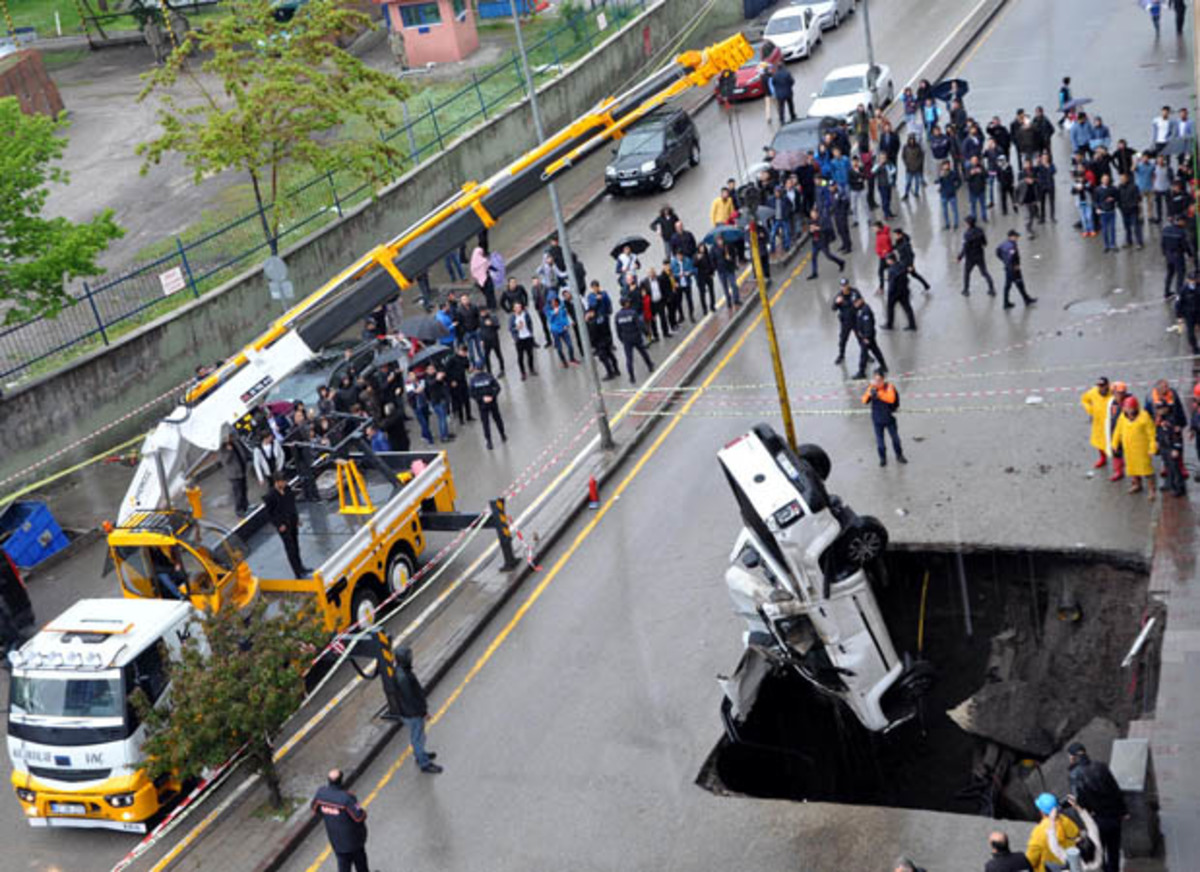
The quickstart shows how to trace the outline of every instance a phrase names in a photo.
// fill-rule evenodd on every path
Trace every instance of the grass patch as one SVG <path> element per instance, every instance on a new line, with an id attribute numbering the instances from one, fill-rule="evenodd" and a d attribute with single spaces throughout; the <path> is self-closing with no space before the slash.
<path id="1" fill-rule="evenodd" d="M 65 49 L 54 51 L 42 51 L 42 57 L 43 63 L 48 72 L 52 72 L 64 69 L 80 62 L 90 55 L 91 50 L 87 48 L 79 48 L 77 49 Z"/>
<path id="2" fill-rule="evenodd" d="M 275 809 L 265 802 L 252 813 L 252 817 L 259 820 L 272 820 L 282 822 L 287 821 L 290 817 L 302 803 L 301 799 L 295 796 L 283 795 L 281 808 Z"/>

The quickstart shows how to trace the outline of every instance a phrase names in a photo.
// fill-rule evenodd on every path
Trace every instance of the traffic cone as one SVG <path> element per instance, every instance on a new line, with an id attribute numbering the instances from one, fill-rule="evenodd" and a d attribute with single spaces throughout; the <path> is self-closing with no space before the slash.
<path id="1" fill-rule="evenodd" d="M 593 510 L 598 509 L 600 505 L 600 500 L 597 479 L 593 476 L 589 478 L 589 503 L 588 507 Z"/>

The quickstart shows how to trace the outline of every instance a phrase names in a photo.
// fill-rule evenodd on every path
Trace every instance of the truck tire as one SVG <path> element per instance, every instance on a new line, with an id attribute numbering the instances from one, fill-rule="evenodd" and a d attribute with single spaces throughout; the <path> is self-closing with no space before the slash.
<path id="1" fill-rule="evenodd" d="M 877 519 L 871 516 L 859 516 L 854 519 L 842 533 L 835 544 L 839 564 L 861 568 L 882 557 L 888 543 L 888 533 L 883 524 Z"/>
<path id="2" fill-rule="evenodd" d="M 801 444 L 798 448 L 796 453 L 800 459 L 807 462 L 814 470 L 822 481 L 826 481 L 831 473 L 831 461 L 827 453 L 819 446 L 815 444 Z"/>
<path id="3" fill-rule="evenodd" d="M 351 616 L 357 623 L 360 629 L 368 627 L 374 622 L 379 605 L 383 598 L 380 594 L 380 590 L 377 584 L 364 579 L 358 583 L 352 602 L 352 612 Z"/>
<path id="4" fill-rule="evenodd" d="M 694 142 L 689 151 L 689 165 L 693 167 L 698 166 L 700 162 L 700 147 L 698 143 Z"/>
<path id="5" fill-rule="evenodd" d="M 403 597 L 412 585 L 416 569 L 415 561 L 405 548 L 398 545 L 393 551 L 389 558 L 386 575 L 388 594 L 397 594 Z"/>

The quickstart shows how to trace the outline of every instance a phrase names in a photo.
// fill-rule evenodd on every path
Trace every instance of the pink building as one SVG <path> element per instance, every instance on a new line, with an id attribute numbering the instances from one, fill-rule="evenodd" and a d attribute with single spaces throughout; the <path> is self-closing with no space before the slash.
<path id="1" fill-rule="evenodd" d="M 466 0 L 372 0 L 383 5 L 389 31 L 402 36 L 406 66 L 422 66 L 429 62 L 440 63 L 462 60 L 476 50 L 479 44 L 474 13 Z"/>

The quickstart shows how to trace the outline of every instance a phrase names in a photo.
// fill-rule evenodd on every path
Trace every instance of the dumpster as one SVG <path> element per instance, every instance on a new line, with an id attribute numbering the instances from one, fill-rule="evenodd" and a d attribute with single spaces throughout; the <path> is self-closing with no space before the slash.
<path id="1" fill-rule="evenodd" d="M 0 546 L 18 567 L 27 569 L 36 565 L 51 555 L 67 546 L 68 540 L 45 503 L 34 501 L 18 501 L 9 506 L 0 516 Z"/>

